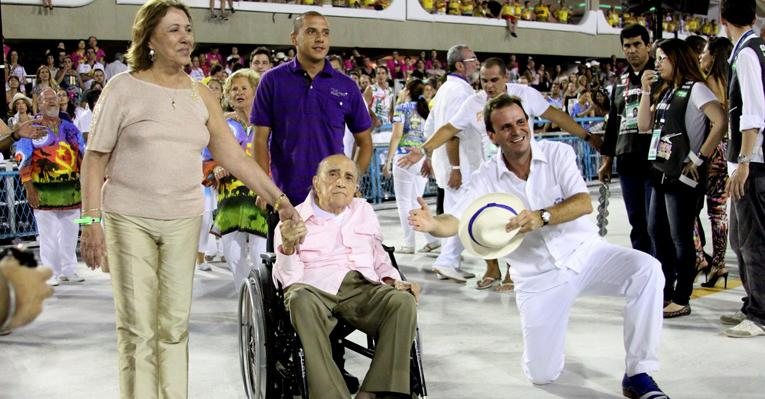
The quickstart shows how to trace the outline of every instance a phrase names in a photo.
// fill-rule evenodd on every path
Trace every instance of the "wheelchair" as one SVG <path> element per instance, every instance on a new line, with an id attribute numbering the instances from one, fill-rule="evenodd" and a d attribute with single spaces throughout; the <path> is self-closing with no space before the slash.
<path id="1" fill-rule="evenodd" d="M 284 305 L 283 291 L 281 287 L 275 287 L 271 278 L 271 271 L 277 257 L 273 253 L 261 254 L 262 264 L 253 268 L 240 291 L 238 316 L 239 322 L 239 352 L 241 370 L 245 392 L 248 399 L 308 399 L 308 390 L 304 354 L 299 337 L 291 325 L 289 314 Z M 346 348 L 371 359 L 374 355 L 375 345 L 375 338 L 368 335 L 366 347 L 350 340 L 346 336 L 357 330 L 339 318 L 337 325 L 330 335 L 333 348 L 333 357 L 342 373 L 349 391 L 353 394 L 359 391 L 359 380 L 344 370 L 344 354 Z M 422 365 L 420 336 L 417 328 L 410 354 L 410 387 L 412 398 L 427 398 L 427 393 Z M 383 245 L 395 268 L 399 269 L 393 254 L 393 248 Z"/>

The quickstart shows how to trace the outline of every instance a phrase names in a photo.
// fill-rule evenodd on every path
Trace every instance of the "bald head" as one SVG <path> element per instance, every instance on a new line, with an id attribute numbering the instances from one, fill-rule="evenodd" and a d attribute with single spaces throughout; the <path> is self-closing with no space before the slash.
<path id="1" fill-rule="evenodd" d="M 316 197 L 316 203 L 322 209 L 330 213 L 338 214 L 344 210 L 352 201 L 357 190 L 358 176 L 358 170 L 356 165 L 351 159 L 344 155 L 339 154 L 329 156 L 322 160 L 319 165 L 316 174 L 313 178 L 313 190 Z"/>

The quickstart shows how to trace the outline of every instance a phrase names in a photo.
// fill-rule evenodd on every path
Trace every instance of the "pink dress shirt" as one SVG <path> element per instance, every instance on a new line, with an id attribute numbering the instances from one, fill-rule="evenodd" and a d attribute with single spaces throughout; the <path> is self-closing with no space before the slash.
<path id="1" fill-rule="evenodd" d="M 380 284 L 385 276 L 400 281 L 401 276 L 391 263 L 387 253 L 383 250 L 380 226 L 372 207 L 363 199 L 355 198 L 343 213 L 343 222 L 339 224 L 333 220 L 321 218 L 314 213 L 314 193 L 310 192 L 305 202 L 295 207 L 305 222 L 307 233 L 304 241 L 294 255 L 284 255 L 281 251 L 282 240 L 279 225 L 275 232 L 276 262 L 273 272 L 274 283 L 280 282 L 284 288 L 296 283 L 308 284 L 330 294 L 336 295 L 346 274 L 352 271 L 358 271 L 370 282 Z"/>

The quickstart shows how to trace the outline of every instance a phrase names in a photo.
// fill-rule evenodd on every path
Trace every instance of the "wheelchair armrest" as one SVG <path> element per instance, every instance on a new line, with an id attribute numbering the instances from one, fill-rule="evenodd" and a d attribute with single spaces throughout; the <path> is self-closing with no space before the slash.
<path id="1" fill-rule="evenodd" d="M 264 252 L 266 253 L 261 253 L 260 256 L 264 264 L 268 265 L 269 267 L 273 265 L 276 261 L 276 254 L 273 252 Z"/>

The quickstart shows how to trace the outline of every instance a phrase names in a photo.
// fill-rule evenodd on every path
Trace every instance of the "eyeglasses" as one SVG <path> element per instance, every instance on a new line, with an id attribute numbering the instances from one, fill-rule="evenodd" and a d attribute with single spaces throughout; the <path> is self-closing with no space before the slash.
<path id="1" fill-rule="evenodd" d="M 462 62 L 464 63 L 469 62 L 478 62 L 478 58 L 476 57 L 471 57 L 473 58 L 468 58 L 461 61 Z"/>
<path id="2" fill-rule="evenodd" d="M 663 63 L 669 57 L 663 56 L 659 56 L 661 57 L 656 57 L 656 63 Z"/>

